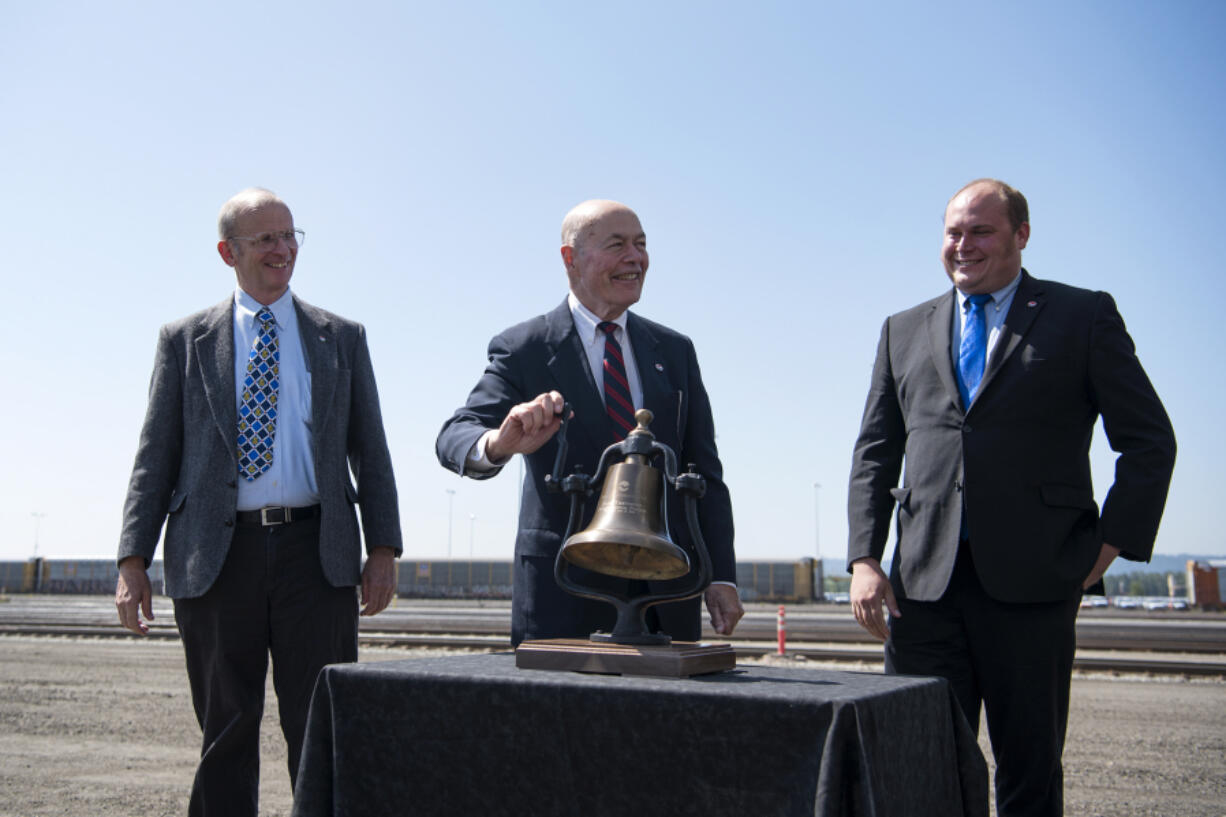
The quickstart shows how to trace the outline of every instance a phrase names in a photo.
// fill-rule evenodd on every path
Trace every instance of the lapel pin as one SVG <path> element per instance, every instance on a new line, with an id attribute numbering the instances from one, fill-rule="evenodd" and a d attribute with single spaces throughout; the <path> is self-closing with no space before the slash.
<path id="1" fill-rule="evenodd" d="M 1027 303 L 1028 308 L 1029 307 L 1033 307 L 1037 306 L 1037 301 L 1032 300 Z"/>
<path id="2" fill-rule="evenodd" d="M 327 340 L 325 336 L 321 334 L 320 336 L 319 334 L 319 341 L 324 342 Z"/>
<path id="3" fill-rule="evenodd" d="M 655 367 L 657 371 L 662 372 L 664 371 L 664 368 L 662 364 L 657 362 L 656 364 L 655 362 Z"/>

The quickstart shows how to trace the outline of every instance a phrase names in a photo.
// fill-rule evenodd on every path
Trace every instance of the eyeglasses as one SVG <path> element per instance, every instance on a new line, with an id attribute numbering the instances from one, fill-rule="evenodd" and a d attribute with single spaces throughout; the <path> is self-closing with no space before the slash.
<path id="1" fill-rule="evenodd" d="M 274 250 L 277 246 L 279 241 L 284 241 L 287 246 L 293 248 L 300 248 L 305 243 L 305 232 L 301 229 L 295 229 L 291 231 L 273 232 L 264 233 L 257 236 L 233 236 L 226 240 L 237 240 L 250 241 L 259 252 L 266 252 Z"/>

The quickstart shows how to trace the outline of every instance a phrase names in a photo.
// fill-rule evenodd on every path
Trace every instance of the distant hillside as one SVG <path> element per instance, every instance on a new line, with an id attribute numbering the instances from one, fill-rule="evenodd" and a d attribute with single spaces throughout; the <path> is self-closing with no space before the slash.
<path id="1" fill-rule="evenodd" d="M 1135 562 L 1123 559 L 1116 559 L 1107 571 L 1107 575 L 1119 575 L 1133 573 L 1159 573 L 1164 574 L 1172 572 L 1183 574 L 1186 570 L 1186 563 L 1190 560 L 1204 561 L 1211 560 L 1226 560 L 1226 556 L 1221 555 L 1167 554 L 1155 554 L 1149 563 Z M 845 561 L 841 559 L 823 558 L 823 567 L 826 576 L 847 576 Z M 884 566 L 888 573 L 889 561 Z"/>
<path id="2" fill-rule="evenodd" d="M 1220 555 L 1209 555 L 1179 554 L 1175 555 L 1155 554 L 1149 563 L 1134 562 L 1122 559 L 1115 560 L 1107 571 L 1108 575 L 1132 573 L 1165 573 L 1174 572 L 1182 574 L 1186 571 L 1186 566 L 1188 561 L 1226 560 L 1226 556 Z"/>

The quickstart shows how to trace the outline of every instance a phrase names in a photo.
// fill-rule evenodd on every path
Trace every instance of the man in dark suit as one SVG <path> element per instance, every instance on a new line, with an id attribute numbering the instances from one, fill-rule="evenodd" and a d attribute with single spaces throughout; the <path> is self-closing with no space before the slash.
<path id="1" fill-rule="evenodd" d="M 357 660 L 357 584 L 361 586 L 362 615 L 375 615 L 389 603 L 395 590 L 395 558 L 402 552 L 397 495 L 364 328 L 299 300 L 288 290 L 302 237 L 287 206 L 270 191 L 249 188 L 225 203 L 220 214 L 218 253 L 236 271 L 237 289 L 224 302 L 161 328 L 145 419 L 124 510 L 116 601 L 121 623 L 138 634 L 147 633 L 153 595 L 147 573 L 165 520 L 164 579 L 183 641 L 194 706 L 203 732 L 203 747 L 189 806 L 190 815 L 255 815 L 257 810 L 259 739 L 268 658 L 271 653 L 282 730 L 288 745 L 291 783 L 296 775 L 310 698 L 317 674 L 325 664 Z M 364 567 L 354 503 L 360 507 L 368 557 Z"/>
<path id="2" fill-rule="evenodd" d="M 974 730 L 983 703 L 996 762 L 997 813 L 1002 817 L 1062 814 L 1062 754 L 1075 640 L 1075 619 L 1082 592 L 1097 584 L 1115 556 L 1147 562 L 1151 554 L 1175 459 L 1175 440 L 1167 414 L 1134 353 L 1133 345 L 1110 295 L 1032 278 L 1020 265 L 1030 231 L 1027 203 L 1021 193 L 996 180 L 977 180 L 956 193 L 946 208 L 943 260 L 955 290 L 889 318 L 883 328 L 849 482 L 849 559 L 852 607 L 861 626 L 885 642 L 886 672 L 946 677 L 951 683 Z M 1099 513 L 1092 490 L 1089 447 L 1099 415 L 1117 459 L 1115 479 Z M 888 580 L 880 564 L 897 502 L 897 540 Z"/>
<path id="3" fill-rule="evenodd" d="M 736 592 L 731 505 L 716 447 L 712 414 L 691 341 L 677 332 L 625 311 L 640 298 L 648 263 L 645 234 L 635 213 L 617 202 L 594 200 L 577 205 L 563 220 L 561 253 L 571 288 L 567 300 L 551 312 L 507 329 L 489 343 L 489 364 L 464 406 L 444 424 L 435 446 L 442 466 L 478 480 L 493 477 L 514 454 L 525 455 L 526 473 L 515 551 L 511 640 L 516 644 L 526 638 L 584 637 L 597 630 L 611 631 L 615 617 L 612 605 L 575 597 L 556 585 L 553 565 L 567 525 L 569 497 L 546 492 L 544 478 L 553 468 L 564 400 L 573 406 L 564 476 L 580 465 L 592 475 L 603 450 L 633 428 L 633 410 L 645 407 L 653 412 L 652 433 L 675 451 L 682 467 L 693 462 L 708 484 L 705 497 L 698 502 L 701 532 L 713 559 L 714 581 L 704 596 L 714 629 L 729 635 L 744 612 Z M 653 606 L 648 620 L 677 640 L 699 640 L 701 633 L 699 602 L 695 599 Z M 676 491 L 668 490 L 670 533 L 674 541 L 696 558 Z M 625 581 L 571 567 L 571 574 L 580 584 L 626 593 Z M 653 592 L 667 590 L 683 579 L 650 584 Z M 589 500 L 580 530 L 591 520 L 594 502 Z"/>

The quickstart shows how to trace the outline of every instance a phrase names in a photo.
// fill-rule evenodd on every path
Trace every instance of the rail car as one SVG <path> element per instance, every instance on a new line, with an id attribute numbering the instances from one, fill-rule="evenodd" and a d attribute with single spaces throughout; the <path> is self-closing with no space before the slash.
<path id="1" fill-rule="evenodd" d="M 465 560 L 453 559 L 419 560 L 402 557 L 399 561 L 397 595 L 403 598 L 457 598 L 510 599 L 512 590 L 512 562 L 508 560 Z M 114 591 L 119 569 L 112 559 L 55 559 L 33 558 L 22 561 L 0 561 L 0 593 L 109 594 Z M 743 602 L 805 603 L 820 600 L 822 581 L 819 564 L 816 559 L 807 558 L 797 561 L 770 561 L 738 562 L 737 567 L 737 586 Z M 155 559 L 149 570 L 151 582 L 160 592 L 163 579 L 162 562 Z"/>
<path id="2" fill-rule="evenodd" d="M 118 574 L 118 568 L 114 559 L 53 559 L 33 558 L 25 561 L 0 561 L 0 592 L 11 593 L 80 594 L 110 594 L 114 592 Z M 155 560 L 149 570 L 150 580 L 155 587 L 160 589 L 163 581 L 162 564 L 160 560 Z"/>

